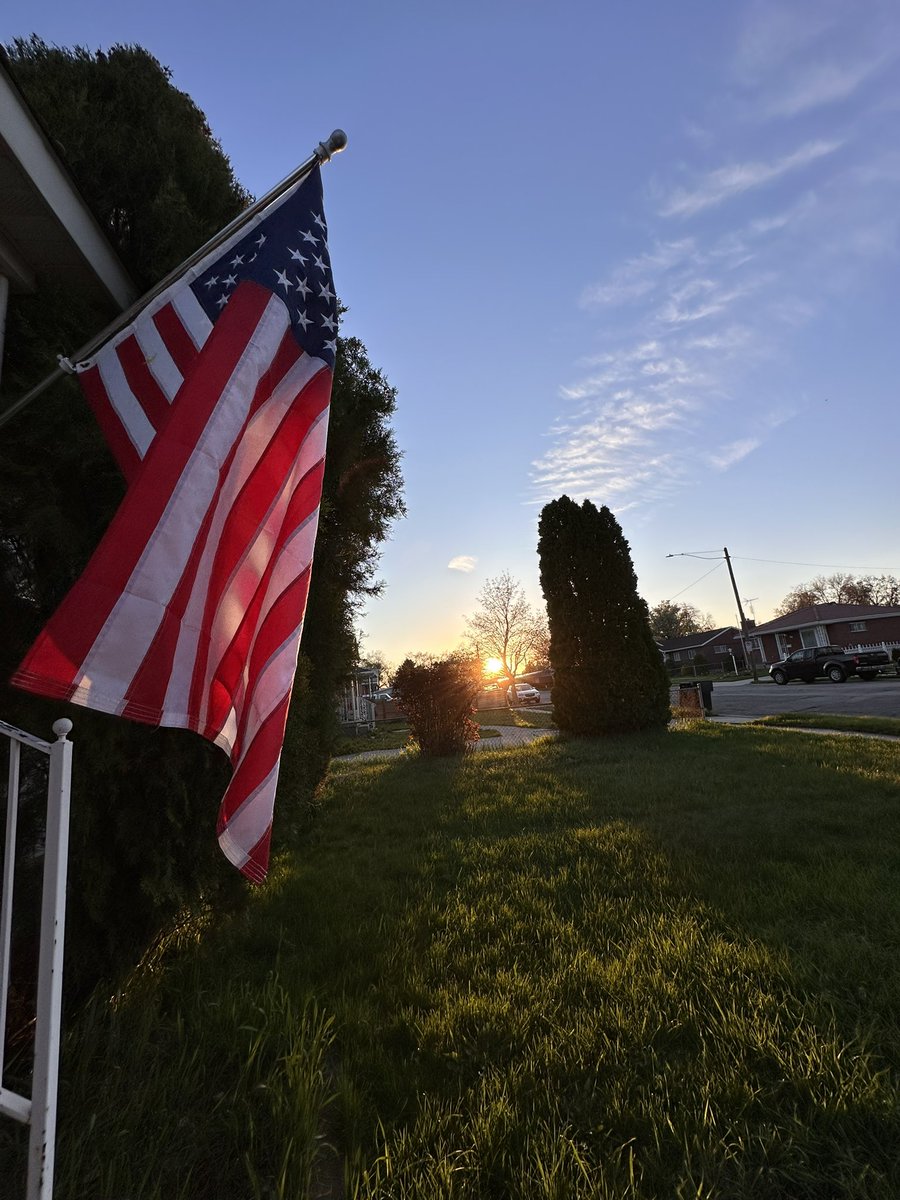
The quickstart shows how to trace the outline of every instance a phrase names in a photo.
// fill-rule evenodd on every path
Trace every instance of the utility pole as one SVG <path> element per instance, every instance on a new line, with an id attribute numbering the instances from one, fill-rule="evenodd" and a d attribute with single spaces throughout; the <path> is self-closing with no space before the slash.
<path id="1" fill-rule="evenodd" d="M 728 549 L 724 547 L 724 554 L 738 610 L 740 620 L 742 640 L 744 647 L 745 657 L 749 661 L 754 682 L 758 682 L 758 677 L 755 660 L 752 651 L 748 654 L 746 641 L 747 635 L 747 624 L 735 580 Z"/>

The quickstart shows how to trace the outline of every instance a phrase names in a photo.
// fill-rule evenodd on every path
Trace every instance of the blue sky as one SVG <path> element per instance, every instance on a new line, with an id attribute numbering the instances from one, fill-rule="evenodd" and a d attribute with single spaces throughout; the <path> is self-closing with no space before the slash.
<path id="1" fill-rule="evenodd" d="M 350 147 L 323 171 L 336 287 L 350 309 L 343 331 L 359 335 L 400 396 L 395 428 L 404 457 L 408 513 L 384 551 L 380 573 L 388 587 L 364 616 L 365 647 L 398 662 L 406 653 L 455 647 L 484 580 L 508 569 L 539 603 L 536 526 L 541 504 L 563 493 L 613 507 L 631 545 L 641 592 L 650 604 L 677 597 L 730 624 L 736 611 L 725 567 L 667 553 L 731 551 L 741 594 L 764 621 L 793 584 L 837 568 L 900 574 L 898 535 L 900 308 L 900 11 L 894 3 L 767 2 L 540 3 L 521 0 L 432 6 L 395 1 L 318 4 L 155 3 L 130 12 L 120 4 L 6 0 L 0 22 L 3 41 L 33 32 L 59 45 L 138 42 L 153 52 L 204 111 L 243 184 L 259 195 L 280 179 L 337 125 L 347 130 Z"/>

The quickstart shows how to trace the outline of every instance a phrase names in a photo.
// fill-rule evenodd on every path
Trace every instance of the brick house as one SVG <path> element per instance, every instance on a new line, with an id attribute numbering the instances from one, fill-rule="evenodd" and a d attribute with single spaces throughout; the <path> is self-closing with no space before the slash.
<path id="1" fill-rule="evenodd" d="M 794 651 L 807 647 L 834 645 L 845 649 L 884 648 L 889 651 L 900 646 L 900 607 L 894 606 L 825 603 L 803 608 L 756 627 L 754 633 L 761 643 L 764 661 L 770 663 L 781 660 Z"/>
<path id="2" fill-rule="evenodd" d="M 656 639 L 666 665 L 671 671 L 693 664 L 695 656 L 699 654 L 713 670 L 732 672 L 744 666 L 745 656 L 740 631 L 735 627 L 724 627 L 719 629 L 666 639 Z"/>

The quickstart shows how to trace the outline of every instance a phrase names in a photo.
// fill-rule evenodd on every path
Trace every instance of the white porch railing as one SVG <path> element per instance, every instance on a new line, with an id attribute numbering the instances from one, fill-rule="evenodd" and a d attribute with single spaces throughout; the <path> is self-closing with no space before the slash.
<path id="1" fill-rule="evenodd" d="M 26 1190 L 26 1200 L 52 1200 L 59 1059 L 72 745 L 67 739 L 73 722 L 62 718 L 52 725 L 57 738 L 52 744 L 0 721 L 0 733 L 9 740 L 9 768 L 0 929 L 0 1113 L 30 1127 Z M 43 880 L 32 1085 L 30 1099 L 3 1086 L 4 1049 L 9 982 L 13 891 L 20 776 L 20 755 L 23 744 L 49 756 L 49 774 L 46 823 L 43 850 Z"/>

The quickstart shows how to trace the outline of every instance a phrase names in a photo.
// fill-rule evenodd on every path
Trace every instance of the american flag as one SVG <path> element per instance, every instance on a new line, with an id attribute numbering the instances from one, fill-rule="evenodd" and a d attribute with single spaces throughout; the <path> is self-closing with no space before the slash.
<path id="1" fill-rule="evenodd" d="M 225 856 L 252 880 L 265 878 L 279 765 L 310 579 L 322 483 L 331 382 L 337 343 L 337 319 L 318 166 L 155 299 L 92 359 L 77 366 L 83 388 L 129 484 L 125 499 L 88 565 L 12 678 L 19 687 L 146 723 L 192 729 L 224 748 L 234 771 L 219 812 L 218 839 Z"/>

